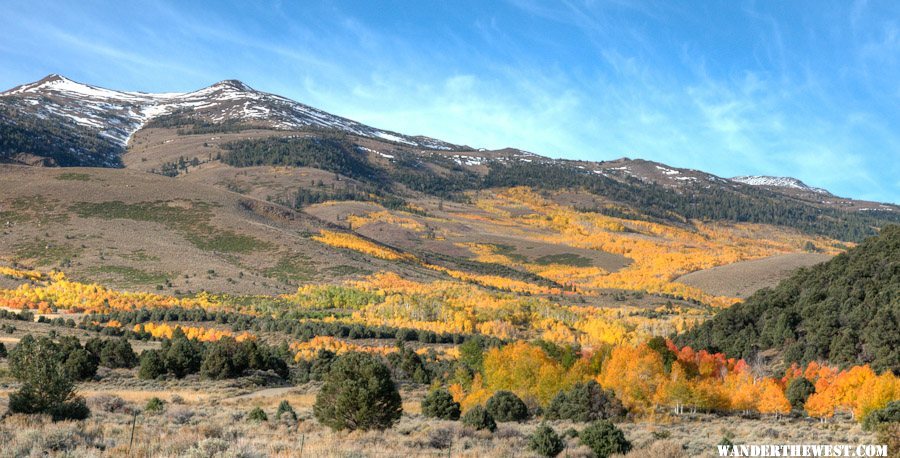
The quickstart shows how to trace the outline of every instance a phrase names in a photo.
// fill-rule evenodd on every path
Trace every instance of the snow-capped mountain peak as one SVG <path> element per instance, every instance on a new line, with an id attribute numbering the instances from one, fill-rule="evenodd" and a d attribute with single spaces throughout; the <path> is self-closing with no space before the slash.
<path id="1" fill-rule="evenodd" d="M 800 180 L 795 178 L 789 177 L 759 176 L 739 176 L 731 178 L 731 180 L 753 186 L 773 187 L 782 188 L 787 188 L 813 192 L 821 194 L 830 194 L 827 190 L 809 186 Z"/>
<path id="2" fill-rule="evenodd" d="M 286 98 L 256 90 L 241 81 L 233 79 L 224 80 L 202 89 L 185 93 L 152 93 L 117 91 L 77 82 L 57 74 L 52 74 L 36 82 L 22 85 L 0 93 L 0 105 L 13 106 L 22 115 L 29 113 L 42 119 L 61 117 L 82 127 L 97 131 L 100 136 L 107 138 L 124 148 L 133 134 L 151 120 L 160 116 L 178 112 L 194 118 L 216 123 L 228 121 L 245 123 L 267 128 L 290 130 L 308 127 L 317 127 L 341 130 L 351 134 L 380 139 L 428 149 L 452 149 L 456 146 L 429 138 L 403 135 L 381 130 L 325 112 Z"/>

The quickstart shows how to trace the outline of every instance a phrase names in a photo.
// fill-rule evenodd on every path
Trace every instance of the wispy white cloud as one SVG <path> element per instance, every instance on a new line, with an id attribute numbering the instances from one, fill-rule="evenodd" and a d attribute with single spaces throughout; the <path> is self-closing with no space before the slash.
<path id="1" fill-rule="evenodd" d="M 230 8 L 203 8 L 194 4 L 163 1 L 115 9 L 98 3 L 57 16 L 34 14 L 24 2 L 9 5 L 0 23 L 0 61 L 20 63 L 0 67 L 0 77 L 21 84 L 21 61 L 42 68 L 69 65 L 96 83 L 139 85 L 127 89 L 189 90 L 228 77 L 238 77 L 261 89 L 286 95 L 335 113 L 384 128 L 484 147 L 514 146 L 548 155 L 600 160 L 627 155 L 710 171 L 722 175 L 755 174 L 791 175 L 842 194 L 900 202 L 900 189 L 893 178 L 900 173 L 898 118 L 900 27 L 883 5 L 830 3 L 797 15 L 802 6 L 760 3 L 662 4 L 611 0 L 547 3 L 530 0 L 513 0 L 504 4 L 471 4 L 470 8 L 448 7 L 445 16 L 412 10 L 405 20 L 335 4 L 233 3 Z M 437 4 L 412 9 L 444 8 Z"/>

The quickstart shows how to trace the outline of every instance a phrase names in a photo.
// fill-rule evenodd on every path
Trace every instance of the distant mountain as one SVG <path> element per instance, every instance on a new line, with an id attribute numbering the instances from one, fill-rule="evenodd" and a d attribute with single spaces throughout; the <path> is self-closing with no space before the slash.
<path id="1" fill-rule="evenodd" d="M 881 234 L 823 264 L 800 270 L 774 288 L 758 291 L 742 303 L 721 311 L 715 317 L 677 339 L 679 344 L 725 352 L 731 356 L 749 358 L 762 351 L 777 349 L 787 363 L 823 360 L 843 366 L 870 364 L 878 371 L 891 370 L 900 374 L 900 226 L 890 226 L 883 229 Z"/>
<path id="2" fill-rule="evenodd" d="M 49 166 L 125 167 L 176 177 L 197 169 L 201 163 L 213 162 L 236 168 L 261 167 L 307 168 L 333 174 L 336 183 L 323 188 L 321 180 L 288 181 L 272 189 L 277 180 L 259 178 L 258 182 L 273 183 L 260 188 L 256 196 L 296 207 L 329 200 L 373 200 L 392 208 L 424 195 L 454 201 L 467 201 L 466 192 L 482 189 L 522 186 L 551 191 L 574 190 L 591 195 L 571 204 L 580 210 L 689 226 L 691 220 L 703 220 L 760 223 L 792 227 L 808 233 L 855 241 L 874 234 L 888 222 L 900 222 L 900 207 L 837 197 L 789 178 L 741 177 L 731 180 L 700 171 L 673 167 L 655 162 L 628 158 L 599 162 L 553 159 L 513 148 L 494 150 L 475 149 L 421 136 L 413 136 L 377 129 L 279 96 L 255 90 L 240 81 L 226 80 L 193 92 L 152 94 L 111 90 L 76 82 L 58 75 L 0 93 L 0 162 Z M 234 182 L 218 177 L 211 184 Z"/>
<path id="3" fill-rule="evenodd" d="M 10 138 L 23 127 L 30 130 L 53 132 L 44 136 L 62 142 L 63 147 L 53 151 L 28 142 L 18 145 L 8 140 L 0 144 L 0 157 L 12 162 L 16 157 L 49 156 L 52 164 L 69 165 L 118 166 L 118 156 L 123 152 L 133 134 L 153 120 L 171 121 L 185 117 L 210 123 L 229 123 L 262 128 L 289 130 L 313 127 L 339 130 L 351 134 L 430 149 L 461 149 L 461 147 L 425 137 L 413 137 L 378 129 L 310 107 L 283 97 L 255 90 L 240 81 L 226 80 L 193 92 L 183 93 L 150 93 L 117 91 L 79 83 L 54 73 L 34 83 L 25 84 L 0 93 L 0 125 L 5 137 Z M 98 134 L 96 139 L 90 139 L 91 133 Z"/>
<path id="4" fill-rule="evenodd" d="M 821 188 L 810 187 L 798 179 L 789 177 L 757 176 L 739 176 L 731 178 L 731 180 L 754 186 L 758 186 L 774 188 L 787 188 L 813 192 L 830 196 L 830 192 Z"/>

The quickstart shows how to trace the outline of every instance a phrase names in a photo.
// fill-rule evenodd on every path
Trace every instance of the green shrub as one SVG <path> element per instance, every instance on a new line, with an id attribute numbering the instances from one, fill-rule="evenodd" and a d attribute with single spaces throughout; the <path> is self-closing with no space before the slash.
<path id="1" fill-rule="evenodd" d="M 867 431 L 875 431 L 883 424 L 900 422 L 900 400 L 896 401 L 892 401 L 882 408 L 871 412 L 862 419 L 862 428 Z"/>
<path id="2" fill-rule="evenodd" d="M 562 439 L 553 429 L 546 425 L 540 425 L 534 433 L 529 437 L 529 448 L 538 454 L 545 457 L 555 457 L 564 450 L 565 445 Z"/>
<path id="3" fill-rule="evenodd" d="M 482 369 L 484 356 L 484 351 L 487 345 L 485 338 L 480 335 L 475 335 L 458 346 L 460 356 L 458 360 L 477 372 Z"/>
<path id="4" fill-rule="evenodd" d="M 98 367 L 97 361 L 87 350 L 80 348 L 72 348 L 65 357 L 64 368 L 74 380 L 89 380 L 96 374 Z"/>
<path id="5" fill-rule="evenodd" d="M 314 406 L 314 415 L 319 422 L 335 430 L 354 429 L 369 430 L 383 430 L 390 427 L 400 419 L 402 412 L 401 397 L 390 375 L 390 371 L 376 356 L 358 352 L 351 352 L 339 357 L 333 363 L 316 398 Z"/>
<path id="6" fill-rule="evenodd" d="M 452 396 L 448 390 L 441 388 L 430 392 L 423 400 L 421 404 L 422 413 L 427 417 L 436 418 L 444 420 L 458 420 L 460 417 L 460 404 L 454 400 Z"/>
<path id="7" fill-rule="evenodd" d="M 493 416 L 483 407 L 479 405 L 468 410 L 461 418 L 462 423 L 467 426 L 473 427 L 477 430 L 487 430 L 492 432 L 496 430 L 497 426 Z"/>
<path id="8" fill-rule="evenodd" d="M 606 458 L 613 454 L 624 454 L 631 450 L 631 444 L 625 437 L 623 432 L 608 420 L 601 420 L 593 423 L 584 429 L 579 434 L 579 438 L 582 444 L 591 449 L 598 458 Z"/>
<path id="9" fill-rule="evenodd" d="M 428 384 L 431 380 L 426 367 L 420 356 L 415 351 L 404 345 L 404 340 L 397 340 L 398 351 L 388 354 L 387 359 L 388 363 L 392 370 L 393 377 L 399 381 L 410 381 L 422 384 Z"/>
<path id="10" fill-rule="evenodd" d="M 183 331 L 180 327 L 176 327 L 174 331 L 171 340 L 165 342 L 162 350 L 164 357 L 166 371 L 174 374 L 177 378 L 181 378 L 186 375 L 198 372 L 201 366 L 203 349 L 200 343 L 187 339 Z"/>
<path id="11" fill-rule="evenodd" d="M 165 402 L 157 397 L 151 397 L 147 402 L 145 406 L 145 412 L 153 414 L 160 413 L 164 410 L 165 406 L 164 407 Z"/>
<path id="12" fill-rule="evenodd" d="M 268 421 L 268 417 L 264 410 L 259 407 L 255 407 L 248 413 L 247 417 L 248 421 L 259 422 L 264 422 Z"/>
<path id="13" fill-rule="evenodd" d="M 0 358 L 6 358 L 8 354 L 5 346 L 1 341 L 0 343 Z"/>
<path id="14" fill-rule="evenodd" d="M 297 417 L 296 413 L 292 407 L 287 400 L 282 400 L 279 404 L 275 416 L 276 420 L 281 420 L 283 416 L 287 420 L 292 421 L 296 421 Z"/>
<path id="15" fill-rule="evenodd" d="M 138 374 L 139 378 L 151 380 L 166 374 L 166 368 L 164 358 L 160 350 L 146 350 L 142 352 L 140 359 L 140 368 Z"/>
<path id="16" fill-rule="evenodd" d="M 99 354 L 99 365 L 110 368 L 134 368 L 138 363 L 138 358 L 127 339 L 121 338 L 120 339 L 106 340 Z"/>
<path id="17" fill-rule="evenodd" d="M 19 389 L 9 395 L 9 412 L 14 413 L 36 414 L 41 413 L 50 415 L 54 421 L 69 419 L 83 419 L 89 416 L 90 412 L 83 398 L 76 395 L 74 377 L 65 367 L 65 355 L 60 346 L 48 338 L 44 337 L 37 339 L 27 334 L 9 354 L 9 364 L 10 372 L 21 384 Z"/>
<path id="18" fill-rule="evenodd" d="M 804 377 L 800 376 L 792 380 L 788 386 L 785 393 L 786 397 L 795 411 L 802 411 L 805 403 L 809 396 L 815 392 L 815 388 L 814 384 Z"/>
<path id="19" fill-rule="evenodd" d="M 561 391 L 553 398 L 546 411 L 546 418 L 552 420 L 570 420 L 576 422 L 588 422 L 606 419 L 617 419 L 622 418 L 627 414 L 627 410 L 611 390 L 605 390 L 594 380 L 584 383 L 577 383 L 567 391 Z"/>
<path id="20" fill-rule="evenodd" d="M 238 343 L 232 338 L 223 338 L 218 341 L 209 344 L 200 368 L 200 373 L 201 377 L 210 379 L 219 380 L 231 378 L 238 376 L 243 371 L 236 366 L 234 357 Z"/>
<path id="21" fill-rule="evenodd" d="M 316 356 L 310 364 L 309 377 L 311 380 L 320 381 L 324 380 L 328 374 L 333 364 L 337 357 L 335 353 L 325 349 L 318 349 Z"/>
<path id="22" fill-rule="evenodd" d="M 527 406 L 520 398 L 513 393 L 508 391 L 498 391 L 486 402 L 486 410 L 492 415 L 495 420 L 500 422 L 519 421 L 524 421 L 528 419 L 529 415 Z"/>

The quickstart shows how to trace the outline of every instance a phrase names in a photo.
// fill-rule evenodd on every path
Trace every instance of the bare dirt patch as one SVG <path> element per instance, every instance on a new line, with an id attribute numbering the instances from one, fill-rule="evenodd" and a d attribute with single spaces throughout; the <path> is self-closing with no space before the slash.
<path id="1" fill-rule="evenodd" d="M 749 297 L 753 292 L 765 287 L 773 287 L 780 281 L 786 278 L 795 270 L 801 267 L 807 267 L 829 260 L 832 256 L 818 253 L 793 253 L 773 256 L 762 259 L 741 262 L 690 273 L 679 278 L 675 281 L 699 288 L 711 294 L 743 298 Z"/>

